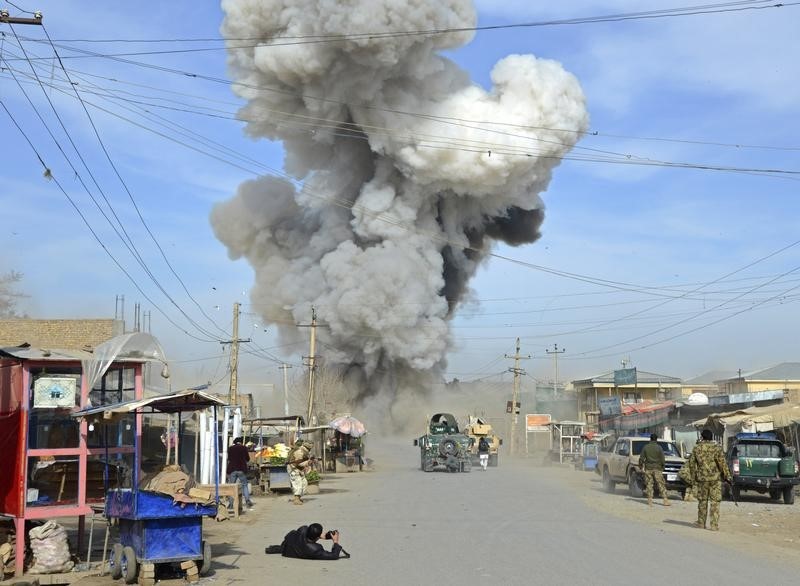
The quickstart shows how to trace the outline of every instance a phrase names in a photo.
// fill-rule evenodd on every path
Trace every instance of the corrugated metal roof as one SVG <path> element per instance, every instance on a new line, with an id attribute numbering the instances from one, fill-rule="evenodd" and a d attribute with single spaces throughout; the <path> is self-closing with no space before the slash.
<path id="1" fill-rule="evenodd" d="M 638 383 L 646 384 L 659 383 L 681 384 L 681 378 L 649 372 L 637 369 L 637 379 Z M 607 372 L 587 379 L 576 380 L 572 381 L 573 385 L 580 383 L 614 383 L 614 371 Z"/>
<path id="2" fill-rule="evenodd" d="M 93 358 L 92 353 L 87 351 L 70 349 L 45 349 L 26 345 L 20 346 L 0 348 L 0 357 L 10 357 L 25 360 L 50 361 L 79 361 Z"/>
<path id="3" fill-rule="evenodd" d="M 786 362 L 764 369 L 747 373 L 741 376 L 747 380 L 773 380 L 777 381 L 784 380 L 800 380 L 800 362 Z"/>
<path id="4" fill-rule="evenodd" d="M 713 370 L 684 381 L 684 384 L 689 385 L 712 385 L 717 381 L 735 377 L 737 373 L 735 371 L 719 370 Z"/>
<path id="5" fill-rule="evenodd" d="M 96 357 L 92 352 L 72 349 L 58 349 L 40 348 L 24 345 L 26 346 L 5 347 L 0 349 L 0 358 L 7 357 L 35 361 L 74 361 L 91 360 Z M 138 363 L 151 361 L 146 357 L 136 358 L 129 358 L 119 357 L 113 362 L 125 362 Z"/>
<path id="6" fill-rule="evenodd" d="M 225 402 L 207 393 L 192 389 L 186 389 L 174 393 L 115 404 L 89 408 L 70 414 L 74 417 L 83 417 L 89 415 L 101 413 L 129 413 L 148 408 L 152 411 L 171 413 L 182 411 L 200 410 L 212 406 L 223 406 Z"/>

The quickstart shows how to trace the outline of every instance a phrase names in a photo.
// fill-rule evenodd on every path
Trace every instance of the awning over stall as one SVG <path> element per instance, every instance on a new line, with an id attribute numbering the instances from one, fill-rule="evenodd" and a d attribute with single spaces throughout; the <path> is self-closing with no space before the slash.
<path id="1" fill-rule="evenodd" d="M 227 405 L 224 401 L 210 394 L 194 389 L 187 389 L 173 393 L 98 407 L 92 407 L 72 413 L 72 417 L 82 417 L 100 413 L 121 414 L 136 412 L 150 412 L 173 413 L 205 409 L 212 406 L 220 406 Z"/>

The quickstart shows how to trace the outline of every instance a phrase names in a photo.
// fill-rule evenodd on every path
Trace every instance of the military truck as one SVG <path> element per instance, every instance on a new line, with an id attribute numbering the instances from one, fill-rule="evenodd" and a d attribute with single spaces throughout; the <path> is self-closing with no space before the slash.
<path id="1" fill-rule="evenodd" d="M 463 430 L 464 435 L 468 436 L 471 440 L 471 444 L 469 450 L 470 457 L 473 465 L 479 465 L 479 460 L 478 443 L 481 437 L 486 438 L 489 443 L 489 453 L 488 466 L 498 466 L 499 458 L 499 448 L 502 444 L 502 440 L 493 433 L 492 426 L 479 417 L 472 416 L 468 416 L 468 423 Z"/>
<path id="2" fill-rule="evenodd" d="M 422 471 L 431 472 L 438 468 L 454 472 L 471 472 L 470 448 L 471 440 L 467 435 L 460 432 L 455 417 L 449 413 L 437 413 L 430 418 L 426 434 L 414 440 L 414 445 L 420 447 L 420 467 Z"/>
<path id="3" fill-rule="evenodd" d="M 793 504 L 795 499 L 795 488 L 800 482 L 800 465 L 792 449 L 785 446 L 777 437 L 775 433 L 763 432 L 761 433 L 739 433 L 730 439 L 726 456 L 733 480 L 730 487 L 725 486 L 725 492 L 738 501 L 741 491 L 755 491 L 761 493 L 768 493 L 772 501 L 783 499 L 784 504 Z"/>
<path id="4" fill-rule="evenodd" d="M 616 483 L 623 483 L 628 485 L 630 495 L 636 498 L 641 498 L 644 491 L 643 475 L 639 467 L 639 457 L 643 448 L 649 441 L 649 434 L 645 436 L 628 436 L 618 438 L 610 451 L 601 451 L 598 456 L 596 471 L 602 478 L 602 486 L 606 492 L 614 493 Z M 678 476 L 678 472 L 686 464 L 675 443 L 670 441 L 657 440 L 665 455 L 665 467 L 663 473 L 667 490 L 676 490 L 683 496 L 686 491 L 686 486 Z"/>

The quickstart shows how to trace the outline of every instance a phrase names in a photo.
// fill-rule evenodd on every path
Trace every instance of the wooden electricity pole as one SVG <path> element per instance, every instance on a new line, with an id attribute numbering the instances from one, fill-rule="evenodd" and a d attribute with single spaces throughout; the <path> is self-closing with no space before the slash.
<path id="1" fill-rule="evenodd" d="M 238 359 L 239 343 L 247 343 L 251 341 L 249 338 L 245 339 L 239 339 L 238 335 L 239 329 L 240 304 L 236 301 L 233 305 L 233 318 L 232 339 L 219 342 L 222 344 L 231 344 L 230 366 L 229 405 L 238 405 Z"/>
<path id="2" fill-rule="evenodd" d="M 0 23 L 32 25 L 42 25 L 42 13 L 38 11 L 33 13 L 33 18 L 15 17 L 11 17 L 7 9 L 0 9 Z"/>
<path id="3" fill-rule="evenodd" d="M 520 339 L 516 338 L 516 352 L 514 356 L 505 355 L 506 358 L 514 358 L 514 368 L 507 369 L 514 374 L 513 391 L 511 405 L 511 409 L 507 410 L 511 416 L 511 446 L 510 453 L 515 456 L 518 452 L 517 445 L 517 427 L 519 411 L 519 400 L 520 376 L 526 374 L 524 370 L 520 368 L 520 360 L 525 359 L 530 359 L 531 355 L 525 356 L 520 356 Z"/>
<path id="4" fill-rule="evenodd" d="M 311 330 L 310 335 L 310 351 L 308 359 L 308 366 L 309 370 L 308 379 L 308 399 L 307 422 L 308 425 L 312 425 L 312 418 L 314 398 L 315 368 L 316 329 L 317 325 L 316 320 L 316 313 L 315 308 L 312 307 L 312 318 L 310 326 Z"/>

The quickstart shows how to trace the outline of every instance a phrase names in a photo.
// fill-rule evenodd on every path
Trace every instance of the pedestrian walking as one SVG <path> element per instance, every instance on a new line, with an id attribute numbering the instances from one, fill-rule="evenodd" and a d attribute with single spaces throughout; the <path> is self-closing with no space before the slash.
<path id="1" fill-rule="evenodd" d="M 710 515 L 710 530 L 715 531 L 719 530 L 719 510 L 722 497 L 721 480 L 731 482 L 732 478 L 721 447 L 714 441 L 712 431 L 705 428 L 701 433 L 701 441 L 694 447 L 691 456 L 694 474 L 693 491 L 698 501 L 698 514 L 695 526 L 699 528 L 706 528 L 707 519 Z"/>
<path id="2" fill-rule="evenodd" d="M 235 484 L 238 482 L 242 485 L 242 495 L 248 507 L 253 509 L 254 505 L 251 498 L 247 476 L 248 464 L 250 459 L 248 449 L 244 446 L 242 437 L 238 437 L 233 440 L 233 444 L 228 449 L 228 458 L 227 467 L 228 483 Z"/>
<path id="3" fill-rule="evenodd" d="M 310 468 L 312 459 L 310 450 L 314 447 L 312 442 L 298 439 L 293 446 L 288 455 L 287 460 L 287 470 L 289 474 L 293 495 L 292 503 L 296 505 L 300 505 L 304 504 L 302 498 L 304 496 L 308 483 L 306 479 L 306 473 Z"/>
<path id="4" fill-rule="evenodd" d="M 644 476 L 645 486 L 645 491 L 648 502 L 648 506 L 652 506 L 653 502 L 653 487 L 654 481 L 657 486 L 658 490 L 662 497 L 664 506 L 670 506 L 663 474 L 665 462 L 665 458 L 663 450 L 657 441 L 658 437 L 657 434 L 650 434 L 650 440 L 643 448 L 640 454 L 639 461 L 639 467 Z"/>
<path id="5" fill-rule="evenodd" d="M 484 471 L 486 470 L 488 465 L 490 445 L 486 437 L 480 437 L 478 444 L 478 449 L 479 459 L 480 465 Z"/>

